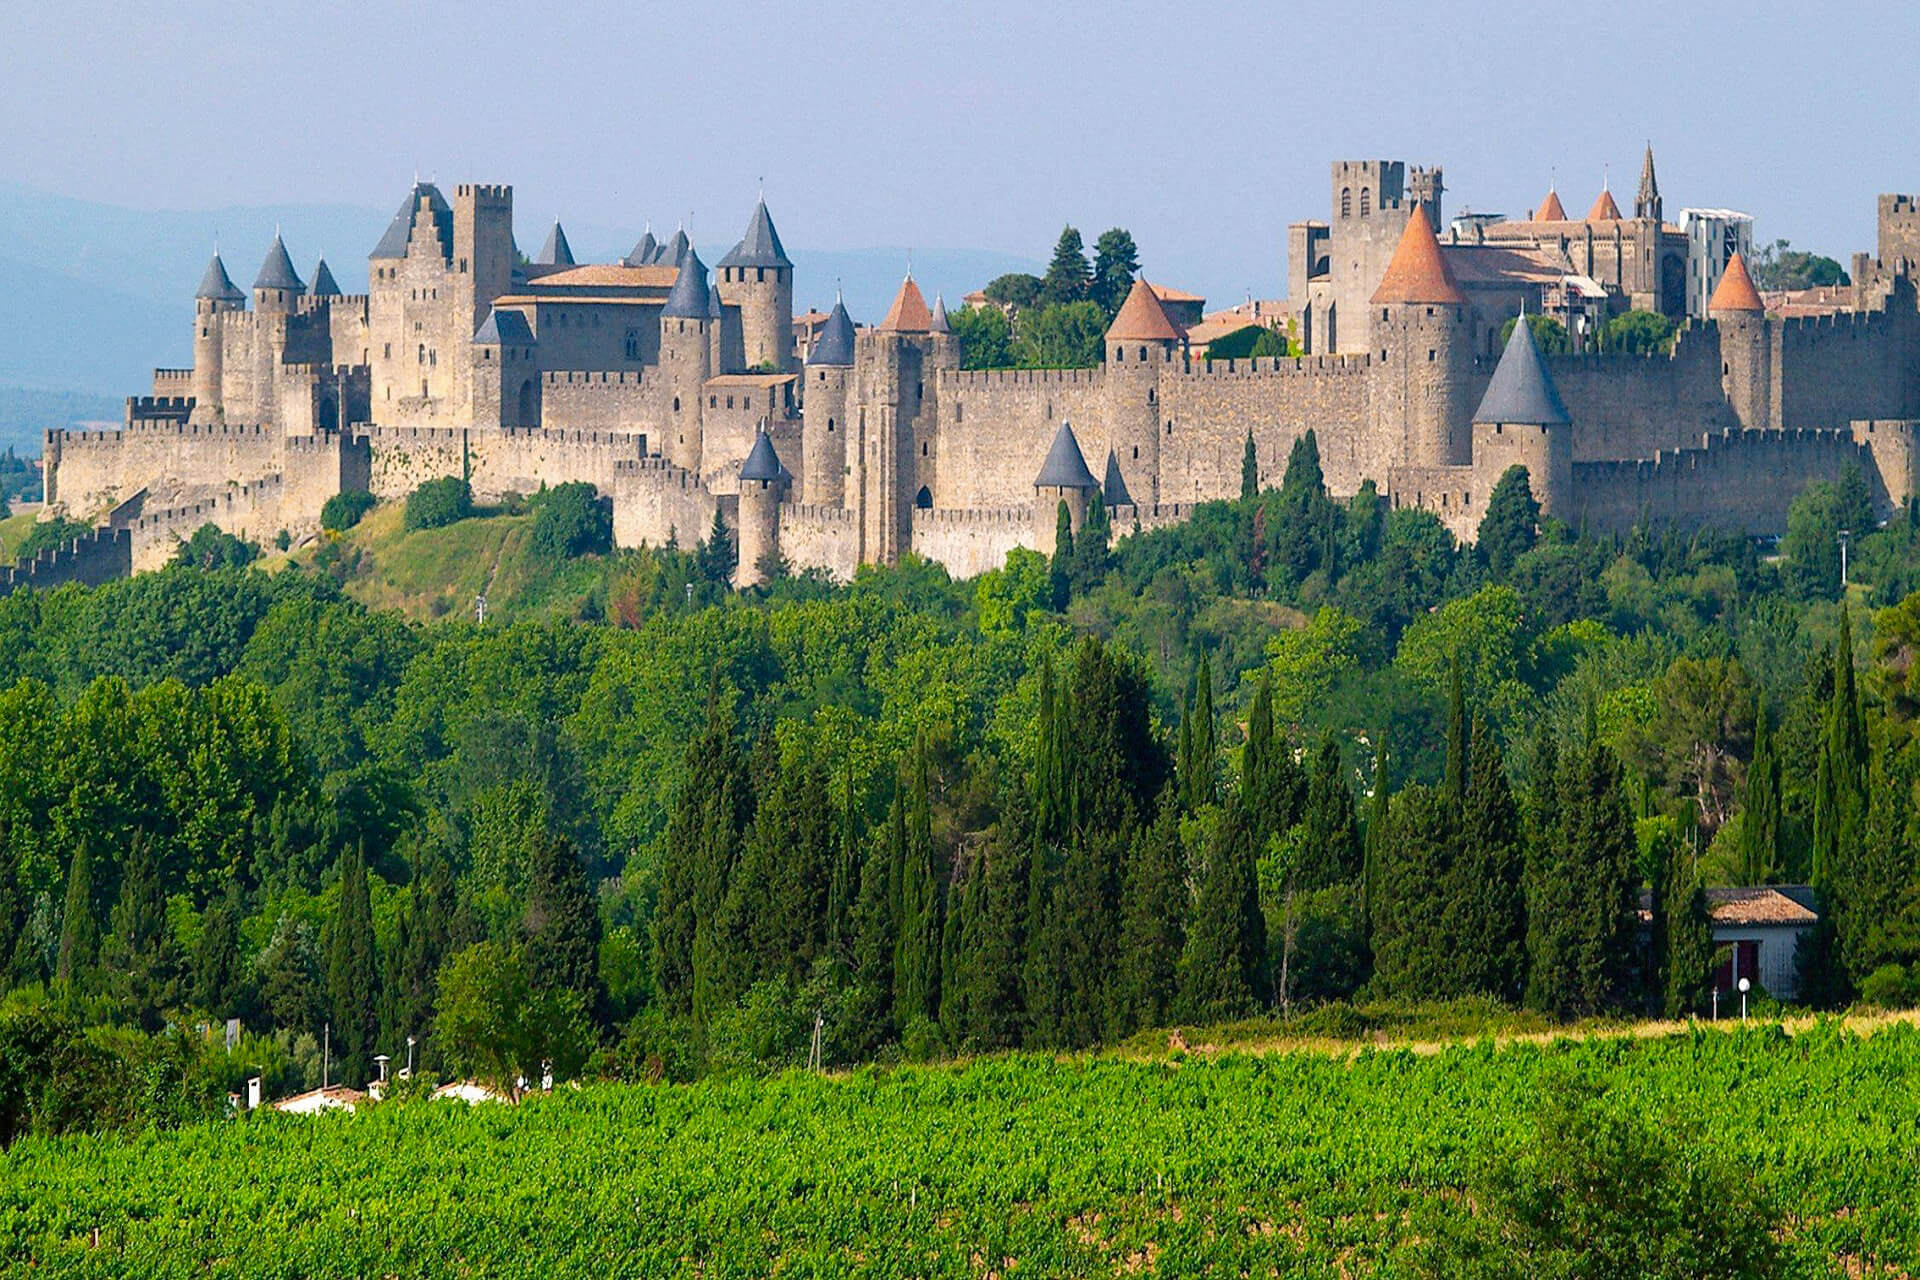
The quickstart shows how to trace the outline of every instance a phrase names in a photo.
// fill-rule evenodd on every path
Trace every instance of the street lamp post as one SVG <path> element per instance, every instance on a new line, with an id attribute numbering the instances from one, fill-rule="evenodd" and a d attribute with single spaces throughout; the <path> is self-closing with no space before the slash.
<path id="1" fill-rule="evenodd" d="M 1747 997 L 1751 985 L 1749 979 L 1742 977 L 1737 984 L 1741 997 L 1741 1014 L 1743 1023 L 1747 1021 L 1748 1014 Z"/>
<path id="2" fill-rule="evenodd" d="M 1850 529 L 1840 529 L 1837 534 L 1840 550 L 1841 572 L 1841 585 L 1844 590 L 1848 584 L 1848 572 Z"/>

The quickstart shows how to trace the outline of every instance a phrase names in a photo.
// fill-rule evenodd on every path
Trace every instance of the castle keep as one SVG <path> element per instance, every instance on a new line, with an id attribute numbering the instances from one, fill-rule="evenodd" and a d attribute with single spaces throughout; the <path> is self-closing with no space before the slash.
<path id="1" fill-rule="evenodd" d="M 1740 256 L 1718 263 L 1705 315 L 1687 318 L 1687 236 L 1665 222 L 1649 151 L 1631 219 L 1604 192 L 1585 219 L 1568 219 L 1556 193 L 1525 219 L 1442 224 L 1442 171 L 1367 160 L 1334 165 L 1330 221 L 1295 224 L 1287 243 L 1298 356 L 1207 361 L 1153 287 L 1136 280 L 1092 369 L 969 371 L 940 299 L 930 306 L 910 276 L 880 321 L 862 328 L 838 301 L 803 355 L 794 345 L 794 270 L 763 201 L 737 244 L 709 268 L 683 231 L 661 244 L 650 233 L 618 263 L 578 264 L 558 223 L 531 262 L 515 250 L 510 187 L 414 185 L 369 258 L 369 293 L 342 295 L 324 261 L 303 281 L 278 237 L 246 294 L 216 253 L 195 293 L 192 369 L 156 371 L 151 395 L 130 399 L 123 428 L 46 434 L 47 509 L 96 522 L 135 570 L 161 563 L 203 522 L 258 540 L 313 534 L 325 498 L 349 488 L 397 499 L 428 478 L 464 474 L 481 500 L 581 480 L 611 499 L 619 544 L 692 542 L 720 511 L 739 539 L 743 584 L 772 556 L 841 576 L 915 552 L 966 576 L 999 565 L 1014 546 L 1050 551 L 1061 501 L 1077 524 L 1098 491 L 1121 531 L 1181 521 L 1198 502 L 1237 496 L 1249 437 L 1264 484 L 1277 482 L 1294 441 L 1313 429 L 1330 490 L 1348 496 L 1370 481 L 1390 504 L 1426 508 L 1469 539 L 1499 475 L 1521 464 L 1549 514 L 1593 529 L 1622 529 L 1640 520 L 1776 534 L 1803 484 L 1859 466 L 1885 508 L 1913 494 L 1920 397 L 1919 215 L 1910 196 L 1881 197 L 1878 255 L 1855 258 L 1851 309 L 1810 317 L 1769 316 Z M 1633 307 L 1684 321 L 1669 354 L 1542 354 L 1517 314 L 1549 312 L 1577 331 Z"/>

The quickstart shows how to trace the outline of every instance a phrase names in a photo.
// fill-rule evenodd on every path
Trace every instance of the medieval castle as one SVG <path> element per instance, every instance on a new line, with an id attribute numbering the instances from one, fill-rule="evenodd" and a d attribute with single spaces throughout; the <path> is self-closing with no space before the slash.
<path id="1" fill-rule="evenodd" d="M 1121 531 L 1182 520 L 1197 503 L 1238 495 L 1245 442 L 1251 436 L 1263 482 L 1277 482 L 1295 439 L 1315 430 L 1329 489 L 1347 496 L 1370 480 L 1388 503 L 1424 507 L 1469 539 L 1495 482 L 1511 464 L 1526 466 L 1546 512 L 1579 526 L 1619 530 L 1639 520 L 1777 533 L 1803 484 L 1859 466 L 1887 508 L 1915 493 L 1920 400 L 1920 211 L 1909 196 L 1880 198 L 1878 256 L 1857 255 L 1846 303 L 1814 316 L 1769 314 L 1733 242 L 1699 262 L 1701 238 L 1665 221 L 1649 150 L 1631 218 L 1604 192 L 1584 219 L 1568 218 L 1555 193 L 1525 219 L 1443 218 L 1442 171 L 1374 161 L 1334 164 L 1330 220 L 1294 224 L 1287 243 L 1295 356 L 1209 361 L 1152 285 L 1137 280 L 1107 334 L 1098 369 L 968 371 L 940 300 L 930 307 L 910 276 L 878 324 L 858 326 L 842 304 L 795 341 L 793 267 L 762 201 L 739 242 L 709 269 L 682 232 L 663 245 L 649 235 L 617 264 L 577 265 L 558 224 L 530 263 L 515 248 L 510 187 L 415 185 L 370 256 L 370 293 L 344 296 L 323 261 L 304 282 L 277 237 L 247 295 L 215 254 L 194 298 L 193 368 L 156 370 L 151 395 L 130 399 L 120 430 L 46 433 L 47 511 L 96 522 L 107 569 L 72 551 L 50 580 L 152 567 L 204 522 L 259 541 L 315 534 L 324 500 L 347 488 L 396 499 L 431 477 L 465 475 L 480 499 L 583 480 L 611 500 L 620 545 L 696 540 L 719 511 L 738 536 L 742 583 L 754 582 L 767 553 L 842 577 L 913 551 L 965 576 L 999 565 L 1014 546 L 1051 550 L 1060 501 L 1077 524 L 1098 491 Z M 1682 322 L 1670 353 L 1542 355 L 1515 316 L 1546 312 L 1579 335 L 1632 307 Z"/>

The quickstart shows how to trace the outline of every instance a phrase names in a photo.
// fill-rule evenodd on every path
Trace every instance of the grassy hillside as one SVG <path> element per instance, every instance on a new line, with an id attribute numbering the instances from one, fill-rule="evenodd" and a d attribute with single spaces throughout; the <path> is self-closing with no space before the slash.
<path id="1" fill-rule="evenodd" d="M 372 607 L 396 609 L 421 620 L 473 612 L 475 597 L 486 594 L 489 617 L 505 620 L 525 616 L 593 616 L 605 599 L 607 574 L 620 557 L 586 557 L 557 566 L 531 553 L 532 514 L 490 511 L 443 528 L 405 531 L 401 502 L 376 507 L 358 525 L 342 534 L 326 536 L 318 546 L 299 550 L 291 560 L 333 572 L 351 595 Z"/>

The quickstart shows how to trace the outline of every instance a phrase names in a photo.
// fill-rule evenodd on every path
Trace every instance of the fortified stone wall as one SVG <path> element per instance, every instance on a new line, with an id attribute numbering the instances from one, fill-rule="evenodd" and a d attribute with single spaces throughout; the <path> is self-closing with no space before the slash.
<path id="1" fill-rule="evenodd" d="M 660 384 L 638 371 L 549 371 L 541 375 L 540 424 L 551 429 L 603 432 L 639 432 L 660 419 Z"/>
<path id="2" fill-rule="evenodd" d="M 737 497 L 715 498 L 691 473 L 663 459 L 654 457 L 618 462 L 612 483 L 614 540 L 619 547 L 662 546 L 674 538 L 682 548 L 689 548 L 707 536 L 717 506 L 726 514 L 729 527 L 737 529 Z"/>
<path id="3" fill-rule="evenodd" d="M 92 586 L 131 575 L 133 534 L 125 528 L 103 528 L 59 546 L 41 551 L 31 562 L 0 569 L 0 597 L 23 587 L 46 590 L 71 582 Z"/>
<path id="4" fill-rule="evenodd" d="M 1738 428 L 1737 420 L 1725 397 L 1721 383 L 1719 338 L 1716 326 L 1695 324 L 1678 333 L 1672 355 L 1593 354 L 1546 356 L 1544 361 L 1573 422 L 1573 455 L 1576 462 L 1652 457 L 1657 451 L 1699 447 L 1707 434 Z M 1481 370 L 1472 392 L 1476 406 L 1493 372 L 1490 365 Z"/>
<path id="5" fill-rule="evenodd" d="M 1191 371 L 1161 378 L 1161 505 L 1174 501 L 1186 503 L 1239 496 L 1246 435 L 1252 431 L 1262 485 L 1279 485 L 1294 441 L 1314 429 L 1326 483 L 1331 493 L 1349 496 L 1369 477 L 1383 486 L 1398 442 L 1376 439 L 1368 430 L 1368 357 L 1317 356 L 1194 363 Z M 1088 461 L 1098 477 L 1105 454 L 1087 450 Z"/>
<path id="6" fill-rule="evenodd" d="M 468 430 L 461 428 L 429 427 L 399 427 L 370 425 L 362 429 L 370 451 L 367 489 L 382 500 L 401 499 L 426 480 L 466 474 L 470 465 Z"/>
<path id="7" fill-rule="evenodd" d="M 1034 482 L 1054 433 L 1063 418 L 1071 422 L 1089 466 L 1099 477 L 1108 450 L 1109 428 L 1105 420 L 1102 373 L 1098 369 L 1057 370 L 944 371 L 937 375 L 941 411 L 936 480 L 931 493 L 937 508 L 994 508 L 1031 500 Z"/>
<path id="8" fill-rule="evenodd" d="M 1884 492 L 1872 451 L 1857 442 L 1852 430 L 1796 430 L 1784 431 L 1740 431 L 1709 437 L 1704 447 L 1664 452 L 1647 461 L 1574 462 L 1574 509 L 1570 523 L 1597 532 L 1625 532 L 1644 517 L 1683 529 L 1727 528 L 1763 535 L 1784 533 L 1789 506 L 1810 480 L 1837 481 L 1849 465 L 1856 465 Z"/>
<path id="9" fill-rule="evenodd" d="M 1775 381 L 1773 423 L 1783 427 L 1834 428 L 1856 419 L 1903 419 L 1920 413 L 1920 315 L 1909 306 L 1894 306 L 1890 310 L 1787 319 L 1773 327 Z"/>
<path id="10" fill-rule="evenodd" d="M 916 509 L 911 513 L 912 549 L 920 555 L 941 564 L 956 578 L 970 577 L 1003 566 L 1008 552 L 1016 547 L 1033 548 L 1035 512 L 1032 502 L 1022 506 L 962 510 Z"/>
<path id="11" fill-rule="evenodd" d="M 170 421 L 138 421 L 120 430 L 90 432 L 49 429 L 43 443 L 50 507 L 80 519 L 108 509 L 140 488 L 208 486 L 261 477 L 280 470 L 279 434 L 262 426 L 199 425 Z"/>
<path id="12" fill-rule="evenodd" d="M 603 495 L 611 495 L 620 464 L 646 458 L 647 436 L 636 432 L 519 428 L 490 432 L 475 432 L 468 440 L 473 463 L 470 478 L 476 496 L 492 501 L 507 493 L 531 494 L 541 488 L 581 481 L 595 485 Z"/>
<path id="13" fill-rule="evenodd" d="M 857 512 L 843 507 L 808 504 L 782 503 L 778 509 L 779 549 L 796 571 L 812 567 L 825 568 L 837 581 L 851 580 L 859 562 L 859 522 Z"/>

